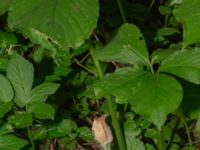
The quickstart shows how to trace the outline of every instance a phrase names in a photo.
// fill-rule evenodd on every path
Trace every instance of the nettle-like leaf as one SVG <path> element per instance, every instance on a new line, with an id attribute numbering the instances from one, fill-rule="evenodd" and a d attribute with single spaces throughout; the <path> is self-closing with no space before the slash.
<path id="1" fill-rule="evenodd" d="M 14 96 L 13 90 L 11 85 L 7 78 L 0 74 L 0 102 L 8 102 L 12 100 Z"/>
<path id="2" fill-rule="evenodd" d="M 178 81 L 172 77 L 162 74 L 154 74 L 154 75 L 149 72 L 139 71 L 132 71 L 125 69 L 121 69 L 114 73 L 106 76 L 104 80 L 98 82 L 94 85 L 94 89 L 95 93 L 98 97 L 109 96 L 111 95 L 116 97 L 116 102 L 121 103 L 125 103 L 129 102 L 133 107 L 134 111 L 142 115 L 147 119 L 152 122 L 160 128 L 165 121 L 168 114 L 176 110 L 181 102 L 182 98 L 182 92 L 183 94 L 182 88 Z"/>
<path id="3" fill-rule="evenodd" d="M 164 72 L 170 73 L 178 76 L 196 84 L 200 84 L 200 49 L 196 48 L 197 49 L 191 50 L 177 51 L 165 59 L 161 64 L 159 71 Z"/>
<path id="4" fill-rule="evenodd" d="M 199 0 L 183 0 L 183 2 L 178 6 L 174 9 L 174 14 L 177 19 L 183 24 L 183 31 L 184 33 L 183 38 L 183 42 L 185 45 L 185 46 L 190 44 L 199 43 L 200 43 L 200 37 L 199 39 L 200 29 L 199 27 L 200 25 L 199 19 L 200 21 L 200 15 L 199 11 L 200 7 L 200 3 Z"/>
<path id="5" fill-rule="evenodd" d="M 53 121 L 55 113 L 55 109 L 49 104 L 45 103 L 31 103 L 27 105 L 27 112 L 29 113 L 33 113 L 34 117 L 35 117 L 39 119 L 52 119 Z"/>
<path id="6" fill-rule="evenodd" d="M 48 96 L 54 94 L 57 90 L 59 88 L 59 84 L 48 82 L 46 83 L 41 84 L 34 88 L 31 92 L 31 98 L 30 103 L 39 102 L 45 102 Z"/>
<path id="7" fill-rule="evenodd" d="M 0 0 L 0 15 L 4 14 L 7 10 L 8 11 L 9 8 L 13 0 Z"/>
<path id="8" fill-rule="evenodd" d="M 9 62 L 7 69 L 7 76 L 8 78 L 11 82 L 14 88 L 15 93 L 15 97 L 14 100 L 17 106 L 22 107 L 24 107 L 30 100 L 32 86 L 34 78 L 34 69 L 32 64 L 24 58 L 18 54 L 16 53 L 15 53 Z"/>
<path id="9" fill-rule="evenodd" d="M 27 144 L 28 146 L 28 142 L 25 140 L 20 138 L 13 135 L 3 135 L 5 136 L 0 136 L 0 149 L 3 150 L 19 150 L 26 146 Z"/>
<path id="10" fill-rule="evenodd" d="M 120 27 L 115 37 L 112 39 L 110 43 L 103 48 L 101 49 L 96 50 L 96 55 L 99 60 L 108 62 L 113 61 L 115 61 L 123 63 L 135 64 L 136 63 L 149 64 L 147 47 L 146 46 L 143 36 L 137 26 L 136 26 L 132 24 L 128 24 L 126 23 Z"/>
<path id="11" fill-rule="evenodd" d="M 10 28 L 14 28 L 19 29 L 29 37 L 31 38 L 31 35 L 26 31 L 33 28 L 46 35 L 55 41 L 57 41 L 61 46 L 61 48 L 74 47 L 80 46 L 84 41 L 92 32 L 96 25 L 98 16 L 98 0 L 78 0 L 74 1 L 70 0 L 24 0 L 17 1 L 19 0 L 15 0 L 11 6 L 11 10 L 9 14 L 8 21 Z"/>

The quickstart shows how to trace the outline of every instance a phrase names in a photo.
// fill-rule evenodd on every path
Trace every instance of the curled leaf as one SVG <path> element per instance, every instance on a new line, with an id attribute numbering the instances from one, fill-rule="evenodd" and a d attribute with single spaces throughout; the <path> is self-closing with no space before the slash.
<path id="1" fill-rule="evenodd" d="M 106 119 L 108 115 L 106 114 L 103 115 L 99 117 L 94 118 L 92 128 L 93 133 L 95 138 L 102 146 L 112 142 L 113 138 L 112 133 L 110 128 L 106 123 Z"/>

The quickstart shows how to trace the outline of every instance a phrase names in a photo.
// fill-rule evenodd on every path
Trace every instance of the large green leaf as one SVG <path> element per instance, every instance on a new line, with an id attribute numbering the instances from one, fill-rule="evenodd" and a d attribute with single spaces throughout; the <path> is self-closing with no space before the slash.
<path id="1" fill-rule="evenodd" d="M 142 115 L 147 119 L 152 122 L 159 127 L 164 123 L 168 114 L 176 110 L 180 103 L 182 98 L 182 88 L 180 84 L 174 78 L 167 75 L 161 74 L 156 74 L 154 75 L 148 72 L 140 71 L 136 72 L 128 70 L 122 69 L 108 76 L 102 81 L 96 83 L 94 88 L 95 92 L 98 97 L 103 96 L 107 96 L 111 95 L 115 96 L 118 103 L 122 103 L 129 102 L 133 107 L 134 111 Z"/>
<path id="2" fill-rule="evenodd" d="M 75 0 L 77 1 L 68 0 L 15 0 L 11 7 L 11 11 L 8 18 L 8 22 L 10 27 L 19 29 L 24 32 L 33 28 L 47 35 L 51 40 L 56 41 L 60 44 L 62 48 L 79 46 L 83 43 L 85 39 L 89 37 L 96 25 L 98 14 L 99 9 L 98 8 L 98 0 Z M 27 35 L 31 38 L 31 33 Z"/>
<path id="3" fill-rule="evenodd" d="M 55 109 L 49 104 L 45 103 L 31 103 L 27 105 L 27 111 L 28 113 L 32 113 L 35 115 L 33 116 L 39 119 L 52 119 L 53 121 L 55 113 Z"/>
<path id="4" fill-rule="evenodd" d="M 21 150 L 21 148 L 22 148 L 28 144 L 29 143 L 25 140 L 17 137 L 13 135 L 6 135 L 4 136 L 0 136 L 0 149 L 3 150 Z"/>
<path id="5" fill-rule="evenodd" d="M 182 4 L 176 8 L 175 7 L 174 14 L 179 21 L 183 24 L 183 33 L 184 31 L 183 37 L 183 41 L 185 45 L 196 43 L 200 43 L 200 37 L 199 39 L 200 30 L 199 25 L 200 27 L 200 11 L 199 13 L 200 7 L 200 1 L 198 0 L 183 0 Z"/>
<path id="6" fill-rule="evenodd" d="M 135 25 L 126 23 L 120 27 L 116 35 L 111 41 L 111 42 L 102 49 L 100 49 L 96 50 L 96 55 L 99 60 L 108 62 L 111 61 L 115 61 L 124 63 L 128 63 L 132 64 L 139 63 L 147 64 L 149 63 L 148 58 L 148 53 L 143 36 L 140 31 Z"/>
<path id="7" fill-rule="evenodd" d="M 11 4 L 13 0 L 0 0 L 0 15 L 4 14 L 7 10 L 8 12 L 9 7 Z"/>
<path id="8" fill-rule="evenodd" d="M 159 71 L 171 73 L 180 77 L 184 78 L 184 79 L 197 84 L 200 84 L 200 49 L 193 49 L 195 50 L 191 50 L 179 51 L 174 53 L 164 60 L 161 64 Z"/>
<path id="9" fill-rule="evenodd" d="M 2 75 L 0 73 L 0 102 L 8 102 L 12 100 L 14 95 L 12 87 L 10 83 L 7 78 L 6 78 Z"/>
<path id="10" fill-rule="evenodd" d="M 44 83 L 34 88 L 31 93 L 31 98 L 30 102 L 32 103 L 33 102 L 45 102 L 48 96 L 55 93 L 58 88 L 59 88 L 59 84 L 48 82 L 46 83 Z"/>
<path id="11" fill-rule="evenodd" d="M 31 92 L 34 75 L 34 69 L 32 64 L 31 63 L 21 56 L 19 54 L 15 53 L 12 57 L 8 65 L 7 70 L 7 76 L 8 78 L 11 82 L 14 88 L 15 93 L 15 97 L 14 100 L 16 104 L 20 107 L 21 107 L 25 106 L 28 101 L 30 101 Z"/>

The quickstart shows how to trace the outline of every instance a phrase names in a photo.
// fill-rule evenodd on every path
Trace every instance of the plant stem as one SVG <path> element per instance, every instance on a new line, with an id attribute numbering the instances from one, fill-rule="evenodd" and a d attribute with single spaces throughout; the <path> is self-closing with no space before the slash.
<path id="1" fill-rule="evenodd" d="M 114 129 L 116 135 L 119 148 L 119 150 L 126 150 L 125 144 L 122 133 L 120 127 L 117 116 L 117 113 L 115 109 L 113 100 L 110 98 L 112 97 L 108 97 L 107 100 L 109 106 L 110 116 L 111 114 L 112 125 Z M 95 66 L 97 70 L 98 75 L 101 81 L 104 77 L 104 74 L 102 70 L 99 62 L 95 55 L 94 49 L 92 48 L 90 48 L 90 54 L 93 60 Z"/>
<path id="2" fill-rule="evenodd" d="M 27 127 L 28 138 L 29 138 L 32 148 L 32 150 L 35 150 L 35 146 L 34 141 L 32 137 L 32 135 L 29 127 Z"/>
<path id="3" fill-rule="evenodd" d="M 179 125 L 180 121 L 177 119 L 176 123 L 171 134 L 168 144 L 166 148 L 166 150 L 170 150 L 171 146 L 175 136 L 177 130 Z"/>
<path id="4" fill-rule="evenodd" d="M 155 0 L 152 0 L 149 6 L 145 15 L 145 21 L 147 17 L 155 2 Z"/>
<path id="5" fill-rule="evenodd" d="M 159 137 L 158 141 L 159 143 L 158 144 L 159 150 L 163 150 L 163 139 L 162 132 L 162 128 L 159 128 Z"/>
<path id="6" fill-rule="evenodd" d="M 186 121 L 184 117 L 183 116 L 182 121 L 185 127 L 187 136 L 188 138 L 190 148 L 194 147 L 192 145 L 192 139 L 190 133 L 189 128 Z"/>
<path id="7" fill-rule="evenodd" d="M 127 22 L 126 19 L 125 13 L 123 8 L 121 0 L 117 0 L 118 7 L 120 12 L 123 23 Z"/>

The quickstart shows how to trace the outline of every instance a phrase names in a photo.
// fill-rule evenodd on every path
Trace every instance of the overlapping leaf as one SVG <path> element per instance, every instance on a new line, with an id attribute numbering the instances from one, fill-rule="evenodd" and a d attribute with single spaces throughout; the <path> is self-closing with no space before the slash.
<path id="1" fill-rule="evenodd" d="M 14 96 L 13 90 L 11 85 L 7 78 L 0 74 L 0 102 L 8 102 L 12 100 Z"/>
<path id="2" fill-rule="evenodd" d="M 45 102 L 48 96 L 55 93 L 59 86 L 59 84 L 48 82 L 49 83 L 44 83 L 39 85 L 32 90 L 31 93 L 31 99 L 30 101 L 31 103 L 36 102 Z"/>
<path id="3" fill-rule="evenodd" d="M 19 150 L 21 149 L 29 143 L 25 140 L 15 136 L 11 135 L 6 135 L 4 136 L 0 136 L 0 149 L 3 150 Z"/>
<path id="4" fill-rule="evenodd" d="M 14 100 L 16 104 L 20 107 L 21 107 L 25 106 L 26 102 L 27 104 L 29 100 L 30 102 L 31 91 L 34 78 L 34 69 L 32 64 L 24 58 L 18 54 L 16 53 L 15 53 L 9 62 L 7 69 L 7 76 L 8 78 L 11 82 L 14 88 L 15 93 L 15 97 Z"/>
<path id="5" fill-rule="evenodd" d="M 179 51 L 171 55 L 163 61 L 160 68 L 159 67 L 159 71 L 171 73 L 180 77 L 184 78 L 184 79 L 197 84 L 200 84 L 200 49 L 193 49 L 195 50 L 191 50 Z"/>
<path id="6" fill-rule="evenodd" d="M 174 14 L 177 18 L 183 25 L 183 33 L 184 31 L 183 40 L 184 44 L 187 45 L 196 43 L 200 43 L 200 37 L 199 39 L 200 30 L 199 25 L 200 27 L 200 4 L 199 0 L 183 0 L 183 2 L 174 10 Z"/>
<path id="7" fill-rule="evenodd" d="M 56 41 L 60 44 L 62 48 L 73 47 L 80 46 L 86 38 L 88 38 L 91 33 L 96 25 L 98 14 L 98 0 L 78 0 L 74 1 L 70 0 L 23 0 L 17 1 L 19 0 L 14 0 L 8 19 L 9 27 L 19 29 L 30 37 L 32 35 L 28 34 L 29 30 L 33 28 L 48 36 L 51 40 Z M 44 43 L 40 43 L 41 45 Z"/>
<path id="8" fill-rule="evenodd" d="M 154 75 L 148 72 L 144 72 L 142 71 L 136 72 L 124 69 L 122 69 L 108 76 L 102 81 L 95 83 L 95 94 L 99 97 L 107 96 L 111 95 L 116 97 L 116 101 L 119 103 L 124 103 L 128 102 L 132 105 L 134 110 L 138 113 L 142 115 L 149 120 L 159 127 L 165 122 L 167 115 L 175 110 L 179 105 L 181 101 L 182 97 L 182 88 L 180 84 L 174 78 L 167 75 L 161 74 L 156 74 Z"/>
<path id="9" fill-rule="evenodd" d="M 8 12 L 9 7 L 11 4 L 13 0 L 0 0 L 0 15 L 4 14 L 7 10 Z"/>
<path id="10" fill-rule="evenodd" d="M 55 111 L 55 110 L 50 104 L 44 103 L 39 103 L 35 102 L 37 103 L 31 103 L 27 105 L 27 111 L 28 113 L 32 113 L 35 115 L 33 116 L 39 119 L 54 119 Z"/>
<path id="11" fill-rule="evenodd" d="M 137 63 L 148 64 L 148 53 L 143 36 L 140 31 L 135 25 L 126 23 L 120 27 L 116 35 L 111 41 L 111 42 L 102 49 L 100 49 L 96 50 L 96 53 L 97 57 L 99 60 L 108 62 L 111 61 L 115 61 L 125 63 L 133 64 Z"/>

